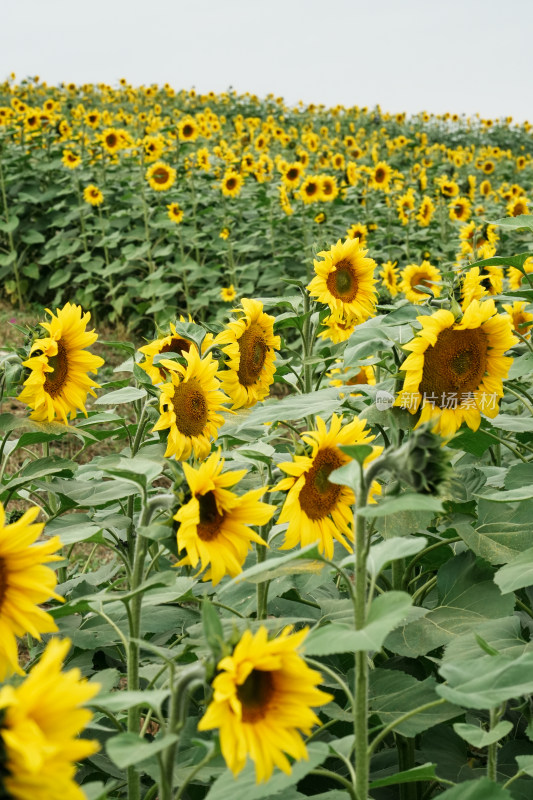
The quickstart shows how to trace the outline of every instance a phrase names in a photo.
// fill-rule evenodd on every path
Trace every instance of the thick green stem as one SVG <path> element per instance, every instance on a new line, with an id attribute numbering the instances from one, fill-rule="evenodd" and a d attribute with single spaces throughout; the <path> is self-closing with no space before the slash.
<path id="1" fill-rule="evenodd" d="M 267 603 L 268 583 L 263 581 L 257 584 L 257 619 L 262 620 L 266 619 L 267 613 Z M 257 563 L 262 563 L 266 558 L 266 547 L 260 544 L 256 544 Z"/>
<path id="2" fill-rule="evenodd" d="M 355 791 L 357 800 L 368 800 L 369 774 L 368 735 L 368 655 L 366 651 L 360 651 L 355 654 L 355 697 L 354 720 L 355 750 L 355 766 L 356 776 Z M 366 577 L 366 558 L 367 554 L 366 527 L 365 518 L 357 513 L 357 507 L 354 514 L 355 540 L 355 600 L 354 607 L 355 627 L 357 631 L 364 627 L 366 619 L 367 584 Z M 366 504 L 367 494 L 363 469 L 361 465 L 360 485 L 357 495 L 358 508 L 363 508 Z"/>
<path id="3" fill-rule="evenodd" d="M 395 737 L 398 756 L 398 763 L 400 772 L 412 769 L 415 765 L 415 744 L 414 739 L 405 737 L 397 733 Z M 418 800 L 418 784 L 414 783 L 400 784 L 400 800 Z"/>
<path id="4" fill-rule="evenodd" d="M 497 782 L 498 743 L 499 742 L 495 742 L 488 746 L 487 769 L 487 777 L 492 781 Z M 497 724 L 501 715 L 501 708 L 492 708 L 490 711 L 490 730 L 492 730 Z"/>

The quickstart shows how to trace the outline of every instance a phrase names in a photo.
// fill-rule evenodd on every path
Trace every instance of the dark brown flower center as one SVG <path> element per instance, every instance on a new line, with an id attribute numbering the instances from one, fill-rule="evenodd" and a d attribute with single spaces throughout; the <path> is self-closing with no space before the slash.
<path id="1" fill-rule="evenodd" d="M 260 325 L 256 323 L 252 323 L 242 335 L 238 341 L 240 356 L 238 375 L 239 381 L 242 386 L 250 386 L 257 382 L 260 376 L 264 366 L 268 352 L 268 346 L 265 338 L 265 334 Z"/>
<path id="2" fill-rule="evenodd" d="M 410 284 L 412 289 L 416 291 L 415 286 L 423 286 L 429 288 L 432 286 L 433 282 L 430 275 L 426 272 L 419 272 L 414 275 L 411 279 Z"/>
<path id="3" fill-rule="evenodd" d="M 193 128 L 190 124 L 186 124 L 183 128 L 183 136 L 187 138 L 191 136 L 194 132 Z"/>
<path id="4" fill-rule="evenodd" d="M 266 715 L 269 703 L 275 692 L 273 672 L 254 669 L 248 676 L 242 685 L 237 687 L 237 696 L 242 705 L 242 722 L 254 722 L 262 718 Z"/>
<path id="5" fill-rule="evenodd" d="M 200 520 L 197 529 L 197 534 L 202 541 L 210 541 L 218 535 L 222 523 L 224 519 L 224 515 L 219 513 L 217 507 L 215 494 L 212 490 L 205 494 L 196 496 L 199 503 L 200 511 Z"/>
<path id="6" fill-rule="evenodd" d="M 352 265 L 348 260 L 342 260 L 336 264 L 335 269 L 328 276 L 326 281 L 327 287 L 331 294 L 336 298 L 346 302 L 350 302 L 356 297 L 358 289 L 358 280 Z"/>
<path id="7" fill-rule="evenodd" d="M 152 178 L 158 185 L 163 184 L 167 182 L 169 178 L 169 174 L 166 168 L 162 167 L 158 167 L 152 174 Z"/>
<path id="8" fill-rule="evenodd" d="M 305 475 L 305 482 L 299 496 L 300 505 L 305 514 L 312 520 L 322 519 L 331 513 L 335 507 L 341 491 L 341 485 L 330 483 L 328 479 L 332 471 L 343 465 L 343 460 L 340 452 L 337 448 L 327 447 L 318 451 L 314 458 L 311 468 Z"/>
<path id="9" fill-rule="evenodd" d="M 467 393 L 477 391 L 486 371 L 488 344 L 486 335 L 480 328 L 461 330 L 446 329 L 440 332 L 436 343 L 425 351 L 422 379 L 419 388 L 420 393 L 427 397 L 431 395 L 436 405 L 442 407 L 446 405 L 446 396 L 452 393 Z"/>
<path id="10" fill-rule="evenodd" d="M 117 138 L 116 134 L 112 133 L 106 136 L 106 143 L 108 147 L 112 148 L 116 146 L 117 142 Z"/>
<path id="11" fill-rule="evenodd" d="M 236 179 L 232 177 L 227 179 L 226 183 L 226 187 L 228 191 L 231 191 L 235 189 L 236 185 Z"/>
<path id="12" fill-rule="evenodd" d="M 385 179 L 385 172 L 383 168 L 378 168 L 375 173 L 375 180 L 378 184 L 379 183 L 383 182 Z"/>
<path id="13" fill-rule="evenodd" d="M 176 426 L 181 433 L 186 436 L 198 436 L 203 433 L 208 417 L 208 403 L 203 390 L 199 382 L 196 379 L 192 378 L 175 387 L 174 395 L 172 399 L 173 406 L 176 417 Z"/>
<path id="14" fill-rule="evenodd" d="M 57 396 L 62 390 L 68 378 L 68 368 L 69 364 L 66 350 L 63 343 L 60 340 L 57 344 L 57 355 L 48 358 L 48 365 L 53 371 L 45 374 L 44 391 L 53 397 Z"/>

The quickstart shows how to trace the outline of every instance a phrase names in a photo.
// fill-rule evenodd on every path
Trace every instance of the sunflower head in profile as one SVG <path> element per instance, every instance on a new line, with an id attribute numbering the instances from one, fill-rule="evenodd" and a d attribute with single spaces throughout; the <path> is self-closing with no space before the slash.
<path id="1" fill-rule="evenodd" d="M 78 409 L 86 415 L 85 402 L 88 394 L 96 396 L 93 389 L 100 387 L 88 375 L 95 372 L 104 363 L 103 359 L 85 350 L 99 338 L 95 331 L 85 331 L 91 316 L 89 312 L 84 314 L 80 306 L 67 303 L 64 307 L 56 310 L 56 315 L 49 311 L 52 320 L 39 324 L 48 332 L 48 337 L 35 340 L 31 348 L 30 356 L 22 365 L 31 371 L 18 400 L 30 406 L 33 411 L 30 418 L 40 421 L 61 420 L 68 425 L 68 415 L 74 418 Z"/>
<path id="2" fill-rule="evenodd" d="M 338 242 L 328 251 L 323 251 L 318 254 L 323 260 L 314 262 L 315 276 L 307 287 L 311 295 L 319 301 L 328 305 L 333 314 L 354 318 L 360 323 L 374 314 L 376 298 L 374 271 L 375 263 L 373 259 L 366 257 L 367 250 L 361 248 L 360 241 L 356 238 Z"/>
<path id="3" fill-rule="evenodd" d="M 405 406 L 413 415 L 422 406 L 418 426 L 430 420 L 434 431 L 447 438 L 453 435 L 464 421 L 474 432 L 480 425 L 481 413 L 494 418 L 498 413 L 499 398 L 503 396 L 503 380 L 507 375 L 513 359 L 504 355 L 517 341 L 513 334 L 509 316 L 496 313 L 494 300 L 479 301 L 473 300 L 464 312 L 462 320 L 457 323 L 451 311 L 442 309 L 429 316 L 421 316 L 417 318 L 423 329 L 403 348 L 411 352 L 400 368 L 406 373 L 403 389 L 396 401 L 396 405 Z"/>
<path id="4" fill-rule="evenodd" d="M 330 473 L 349 462 L 350 458 L 339 449 L 339 445 L 358 444 L 368 444 L 375 438 L 365 426 L 367 420 L 354 417 L 353 421 L 343 426 L 341 417 L 333 414 L 329 431 L 321 418 L 317 416 L 317 431 L 309 431 L 302 435 L 302 439 L 312 449 L 309 456 L 294 456 L 293 461 L 279 464 L 280 469 L 289 476 L 281 480 L 274 489 L 288 492 L 278 520 L 279 524 L 289 522 L 282 549 L 289 549 L 299 544 L 303 547 L 314 542 L 318 542 L 320 551 L 329 559 L 333 558 L 334 540 L 339 542 L 350 551 L 353 540 L 352 522 L 355 499 L 353 491 L 347 487 L 328 481 Z M 365 465 L 381 454 L 383 447 L 374 447 L 365 461 Z M 381 491 L 379 485 L 374 482 L 370 492 L 370 502 Z"/>
<path id="5" fill-rule="evenodd" d="M 393 298 L 397 295 L 399 290 L 398 283 L 399 276 L 398 275 L 397 262 L 387 261 L 382 264 L 381 271 L 378 273 L 383 285 Z"/>
<path id="6" fill-rule="evenodd" d="M 176 201 L 172 203 L 167 205 L 168 215 L 169 219 L 175 223 L 180 225 L 183 220 L 184 214 L 183 209 L 182 209 Z"/>
<path id="7" fill-rule="evenodd" d="M 62 600 L 54 591 L 57 581 L 55 572 L 45 564 L 62 559 L 56 553 L 62 544 L 57 536 L 37 543 L 45 524 L 34 522 L 40 511 L 39 507 L 32 507 L 13 523 L 6 525 L 4 507 L 0 501 L 0 682 L 13 673 L 24 674 L 18 663 L 18 649 L 16 639 L 27 633 L 40 640 L 40 634 L 58 631 L 52 616 L 38 606 L 52 598 Z"/>
<path id="8" fill-rule="evenodd" d="M 80 738 L 79 734 L 92 718 L 92 712 L 81 707 L 100 690 L 99 684 L 82 679 L 78 668 L 62 672 L 63 662 L 71 643 L 67 640 L 51 639 L 39 662 L 31 671 L 24 681 L 15 687 L 6 685 L 0 691 L 0 779 L 3 791 L 2 796 L 10 799 L 55 800 L 65 798 L 80 800 L 85 796 L 75 780 L 75 763 L 97 752 L 99 745 L 96 741 Z"/>
<path id="9" fill-rule="evenodd" d="M 218 413 L 228 399 L 220 389 L 220 382 L 217 377 L 218 364 L 209 352 L 205 358 L 201 358 L 195 346 L 183 352 L 186 365 L 170 360 L 164 360 L 159 363 L 169 372 L 170 381 L 161 386 L 160 407 L 160 418 L 154 427 L 154 431 L 168 430 L 168 436 L 165 457 L 173 457 L 177 460 L 187 460 L 192 452 L 198 460 L 203 460 L 210 454 L 211 440 L 217 438 L 219 428 L 224 422 L 223 417 Z"/>
<path id="10" fill-rule="evenodd" d="M 523 283 L 525 288 L 530 288 L 530 284 L 529 282 L 532 278 L 527 279 L 525 275 L 531 276 L 533 273 L 533 257 L 529 257 L 524 263 L 521 270 L 511 266 L 508 271 L 509 285 L 512 290 L 517 291 L 521 288 Z"/>
<path id="11" fill-rule="evenodd" d="M 327 374 L 329 381 L 329 385 L 337 387 L 347 386 L 376 385 L 376 380 L 375 370 L 372 365 L 364 366 L 354 368 L 348 367 L 333 367 Z M 361 396 L 358 392 L 351 392 L 349 396 L 354 397 Z M 338 396 L 344 397 L 343 394 Z"/>
<path id="12" fill-rule="evenodd" d="M 501 268 L 493 266 L 486 266 L 484 267 L 473 267 L 468 270 L 464 278 L 461 290 L 462 302 L 461 304 L 463 309 L 467 308 L 473 300 L 479 300 L 490 295 L 501 294 L 503 287 L 503 272 Z"/>
<path id="13" fill-rule="evenodd" d="M 266 489 L 262 488 L 250 491 L 240 496 L 229 490 L 245 476 L 246 470 L 221 473 L 225 462 L 217 453 L 213 453 L 197 470 L 183 463 L 185 476 L 193 497 L 180 508 L 173 518 L 180 523 L 177 533 L 178 551 L 186 550 L 187 555 L 177 564 L 197 566 L 200 561 L 200 570 L 210 569 L 203 575 L 203 580 L 211 580 L 215 586 L 227 574 L 234 578 L 240 571 L 253 542 L 266 546 L 266 542 L 248 526 L 260 526 L 266 524 L 274 513 L 275 507 L 260 500 Z"/>
<path id="14" fill-rule="evenodd" d="M 420 227 L 425 227 L 429 226 L 435 210 L 435 206 L 432 200 L 429 196 L 425 196 L 422 200 L 418 211 L 416 215 L 416 219 Z"/>
<path id="15" fill-rule="evenodd" d="M 321 722 L 312 709 L 333 700 L 332 696 L 317 688 L 322 681 L 321 674 L 307 666 L 299 651 L 309 629 L 293 633 L 290 627 L 285 628 L 279 636 L 269 641 L 267 629 L 261 626 L 257 632 L 246 631 L 232 653 L 219 662 L 213 685 L 213 699 L 198 726 L 199 730 L 219 729 L 221 750 L 227 765 L 235 776 L 244 768 L 248 755 L 255 762 L 257 783 L 270 779 L 275 765 L 288 775 L 292 771 L 287 755 L 296 760 L 307 759 L 307 751 L 301 733 L 308 737 L 313 726 Z"/>
<path id="16" fill-rule="evenodd" d="M 529 339 L 531 338 L 531 329 L 533 326 L 533 314 L 526 310 L 528 308 L 528 304 L 524 301 L 516 301 L 512 304 L 503 304 L 503 309 L 509 314 L 514 331 L 524 338 Z"/>
<path id="17" fill-rule="evenodd" d="M 441 279 L 441 274 L 438 269 L 425 260 L 420 264 L 409 264 L 402 270 L 401 277 L 401 281 L 398 288 L 400 292 L 403 292 L 408 300 L 415 304 L 419 304 L 431 298 L 430 294 L 420 290 L 415 287 L 425 287 L 430 288 L 434 297 L 439 297 L 441 292 L 441 287 L 437 284 Z"/>
<path id="18" fill-rule="evenodd" d="M 156 191 L 166 191 L 174 185 L 176 178 L 176 170 L 163 162 L 157 161 L 148 168 L 146 172 L 145 177 L 152 189 Z"/>
<path id="19" fill-rule="evenodd" d="M 238 318 L 229 322 L 226 330 L 217 335 L 215 342 L 228 357 L 225 363 L 226 368 L 220 375 L 223 391 L 230 396 L 233 402 L 232 408 L 250 407 L 267 396 L 274 379 L 276 350 L 280 348 L 280 337 L 273 334 L 274 317 L 263 313 L 263 303 L 252 299 L 242 298 L 242 309 L 236 309 L 235 313 L 239 314 Z"/>
<path id="20" fill-rule="evenodd" d="M 355 329 L 358 323 L 358 319 L 351 317 L 345 317 L 341 315 L 331 314 L 322 321 L 322 329 L 316 336 L 325 340 L 329 340 L 336 344 L 347 341 Z"/>
<path id="21" fill-rule="evenodd" d="M 228 169 L 224 175 L 221 184 L 221 191 L 224 196 L 234 198 L 240 194 L 243 184 L 243 179 L 242 175 L 233 169 Z"/>

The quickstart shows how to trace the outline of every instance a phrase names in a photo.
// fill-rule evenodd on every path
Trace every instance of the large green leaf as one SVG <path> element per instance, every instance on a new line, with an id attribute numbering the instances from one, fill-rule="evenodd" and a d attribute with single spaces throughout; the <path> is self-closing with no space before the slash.
<path id="1" fill-rule="evenodd" d="M 430 676 L 421 682 L 412 676 L 398 670 L 386 669 L 375 669 L 370 672 L 369 702 L 370 710 L 378 715 L 385 726 L 392 723 L 403 715 L 419 707 L 440 699 L 435 690 L 436 680 Z M 399 733 L 405 736 L 412 737 L 437 724 L 458 716 L 463 713 L 461 709 L 449 703 L 445 703 L 422 712 L 399 724 L 395 729 Z"/>
<path id="2" fill-rule="evenodd" d="M 494 580 L 504 594 L 514 591 L 518 589 L 533 585 L 533 546 L 520 554 L 507 564 L 499 569 L 494 576 Z"/>
<path id="3" fill-rule="evenodd" d="M 487 619 L 496 619 L 512 614 L 514 609 L 514 597 L 502 595 L 492 580 L 492 571 L 487 567 L 477 564 L 472 554 L 464 553 L 450 560 L 439 570 L 437 583 L 438 595 L 437 605 L 429 610 L 425 616 L 390 634 L 386 642 L 386 647 L 401 655 L 412 657 L 424 655 L 434 649 L 448 643 L 455 637 L 475 628 Z"/>
<path id="4" fill-rule="evenodd" d="M 113 737 L 107 741 L 106 748 L 107 753 L 111 759 L 119 768 L 124 769 L 128 767 L 142 762 L 166 749 L 169 746 L 177 742 L 179 737 L 175 734 L 168 734 L 156 739 L 152 741 L 148 741 L 133 733 L 122 733 Z"/>
<path id="5" fill-rule="evenodd" d="M 483 655 L 477 658 L 460 661 L 455 663 L 448 661 L 441 665 L 440 672 L 447 683 L 438 685 L 436 690 L 438 694 L 451 702 L 467 708 L 489 709 L 509 700 L 533 693 L 533 653 L 530 649 L 513 660 L 506 655 Z"/>
<path id="6" fill-rule="evenodd" d="M 221 430 L 222 435 L 233 434 L 243 429 L 273 422 L 299 420 L 313 414 L 329 415 L 339 408 L 343 401 L 339 394 L 339 388 L 327 388 L 309 394 L 291 395 L 281 400 L 268 400 L 255 406 L 251 411 L 242 410 L 228 417 L 224 426 Z"/>
<path id="7" fill-rule="evenodd" d="M 461 723 L 455 723 L 453 726 L 455 732 L 471 745 L 477 748 L 484 748 L 497 742 L 509 733 L 513 728 L 513 724 L 507 720 L 501 720 L 495 727 L 490 730 L 486 730 L 476 725 Z"/>
<path id="8" fill-rule="evenodd" d="M 508 520 L 500 522 L 486 523 L 475 527 L 465 522 L 456 524 L 455 528 L 463 540 L 476 555 L 494 565 L 504 564 L 514 559 L 517 555 L 530 547 L 531 543 L 531 523 L 514 523 Z"/>
<path id="9" fill-rule="evenodd" d="M 371 546 L 367 560 L 367 569 L 370 574 L 374 576 L 378 575 L 386 564 L 398 559 L 401 559 L 419 552 L 424 549 L 428 542 L 427 538 L 421 537 L 417 538 L 411 537 L 395 537 Z"/>
<path id="10" fill-rule="evenodd" d="M 486 621 L 463 634 L 454 638 L 446 647 L 443 658 L 443 662 L 456 662 L 463 660 L 475 659 L 483 654 L 482 643 L 486 644 L 494 651 L 512 658 L 517 657 L 526 651 L 533 649 L 533 641 L 526 642 L 522 637 L 521 632 L 520 619 L 516 616 L 511 616 L 500 619 Z"/>
<path id="11" fill-rule="evenodd" d="M 396 773 L 388 777 L 376 780 L 371 783 L 369 788 L 372 789 L 380 788 L 394 785 L 410 783 L 422 781 L 433 781 L 437 779 L 435 772 L 435 764 L 427 763 L 408 770 Z"/>
<path id="12" fill-rule="evenodd" d="M 508 790 L 484 777 L 478 780 L 468 781 L 461 783 L 439 795 L 440 800 L 512 800 L 512 795 Z"/>

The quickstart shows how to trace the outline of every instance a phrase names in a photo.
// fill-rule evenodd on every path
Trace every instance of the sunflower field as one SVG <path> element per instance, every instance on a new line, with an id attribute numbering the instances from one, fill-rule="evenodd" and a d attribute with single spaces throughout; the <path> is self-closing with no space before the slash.
<path id="1" fill-rule="evenodd" d="M 0 84 L 0 404 L 0 800 L 432 800 L 531 800 L 533 789 L 533 220 L 533 125 L 455 115 L 392 115 L 376 109 L 285 105 L 281 98 L 179 91 L 165 86 L 47 85 L 36 78 L 16 83 L 13 77 Z"/>

